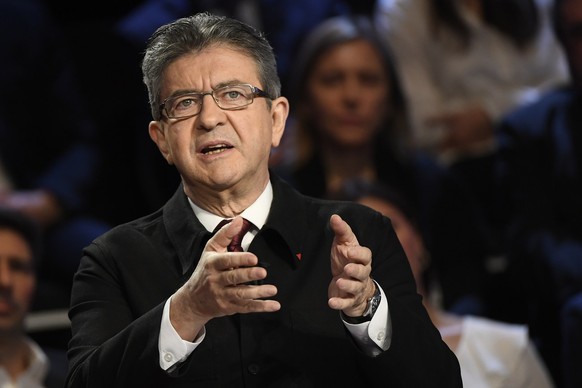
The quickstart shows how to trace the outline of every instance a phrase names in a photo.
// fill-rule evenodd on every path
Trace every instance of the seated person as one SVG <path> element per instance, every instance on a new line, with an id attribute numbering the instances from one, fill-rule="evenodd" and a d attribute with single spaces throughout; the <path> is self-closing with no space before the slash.
<path id="1" fill-rule="evenodd" d="M 382 44 L 369 18 L 361 16 L 330 18 L 316 27 L 303 41 L 294 65 L 294 91 L 291 102 L 292 118 L 288 126 L 289 134 L 285 147 L 295 147 L 288 152 L 297 158 L 275 168 L 285 171 L 288 180 L 303 194 L 322 198 L 333 197 L 344 181 L 355 178 L 382 182 L 398 188 L 421 210 L 420 224 L 434 258 L 433 265 L 441 274 L 445 305 L 463 313 L 485 314 L 481 296 L 486 276 L 484 265 L 487 241 L 481 221 L 481 216 L 466 192 L 448 171 L 422 152 L 405 152 L 401 137 L 407 128 L 406 107 L 388 48 Z"/>
<path id="2" fill-rule="evenodd" d="M 82 248 L 110 227 L 95 214 L 91 214 L 90 198 L 98 197 L 98 172 L 103 158 L 97 143 L 97 128 L 85 105 L 85 100 L 78 88 L 73 63 L 60 30 L 43 2 L 39 0 L 0 1 L 0 46 L 7 52 L 0 64 L 0 207 L 16 210 L 35 219 L 42 226 L 45 250 L 39 264 L 39 286 L 52 285 L 34 302 L 41 307 L 67 307 L 73 275 L 78 266 Z"/>
<path id="3" fill-rule="evenodd" d="M 554 386 L 549 373 L 528 334 L 528 328 L 523 325 L 511 324 L 470 315 L 460 316 L 442 309 L 434 291 L 436 283 L 434 277 L 427 276 L 430 260 L 430 255 L 425 246 L 418 227 L 414 211 L 399 193 L 384 185 L 372 185 L 356 181 L 346 184 L 346 197 L 372 208 L 389 217 L 410 263 L 417 285 L 418 292 L 422 295 L 424 304 L 433 322 L 441 334 L 443 339 L 455 353 L 460 363 L 462 379 L 464 387 L 549 388 Z"/>
<path id="4" fill-rule="evenodd" d="M 504 229 L 508 255 L 518 287 L 524 289 L 529 312 L 529 322 L 533 337 L 538 341 L 540 352 L 558 382 L 568 388 L 582 387 L 582 337 L 582 267 L 582 131 L 582 2 L 578 0 L 556 0 L 554 11 L 554 25 L 559 40 L 565 51 L 571 74 L 572 84 L 547 93 L 537 102 L 514 111 L 505 117 L 498 129 L 499 152 L 497 158 L 500 213 L 507 216 L 499 222 Z"/>
<path id="5" fill-rule="evenodd" d="M 66 375 L 66 363 L 51 363 L 45 351 L 26 334 L 25 325 L 25 320 L 35 294 L 36 280 L 36 268 L 40 247 L 40 230 L 32 220 L 18 212 L 0 209 L 0 387 L 35 387 L 58 388 L 63 387 Z M 51 354 L 55 360 L 65 360 L 64 351 L 51 350 Z"/>

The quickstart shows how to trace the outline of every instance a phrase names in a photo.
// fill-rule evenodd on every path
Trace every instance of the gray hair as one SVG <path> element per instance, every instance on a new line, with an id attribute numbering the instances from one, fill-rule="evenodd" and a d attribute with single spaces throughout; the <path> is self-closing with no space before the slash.
<path id="1" fill-rule="evenodd" d="M 270 44 L 263 34 L 252 27 L 235 19 L 204 13 L 199 13 L 192 16 L 181 18 L 160 27 L 155 31 L 148 41 L 142 64 L 143 81 L 148 89 L 149 102 L 153 119 L 161 120 L 160 104 L 162 80 L 164 72 L 171 63 L 185 55 L 198 52 L 208 47 L 221 44 L 226 45 L 250 57 L 256 62 L 261 88 L 272 98 L 279 98 L 281 91 L 281 84 L 277 71 L 277 67 L 274 53 Z"/>

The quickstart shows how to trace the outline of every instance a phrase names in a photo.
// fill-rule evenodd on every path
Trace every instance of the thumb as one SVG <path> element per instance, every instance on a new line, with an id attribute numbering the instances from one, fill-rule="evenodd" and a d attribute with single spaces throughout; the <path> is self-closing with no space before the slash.
<path id="1" fill-rule="evenodd" d="M 205 250 L 208 251 L 223 252 L 227 251 L 227 248 L 231 242 L 233 238 L 241 229 L 243 225 L 242 217 L 238 216 L 231 221 L 223 226 L 213 235 L 211 239 L 207 242 Z"/>
<path id="2" fill-rule="evenodd" d="M 339 215 L 333 214 L 330 219 L 330 226 L 335 235 L 335 239 L 338 244 L 355 245 L 359 244 L 357 239 L 351 228 L 348 223 L 343 220 Z"/>

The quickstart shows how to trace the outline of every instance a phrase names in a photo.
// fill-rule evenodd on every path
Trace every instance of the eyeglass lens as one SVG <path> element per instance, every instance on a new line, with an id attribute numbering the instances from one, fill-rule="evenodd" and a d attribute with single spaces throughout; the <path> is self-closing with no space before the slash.
<path id="1" fill-rule="evenodd" d="M 200 111 L 202 106 L 204 96 L 208 94 L 212 96 L 217 105 L 222 109 L 229 110 L 241 108 L 252 103 L 255 95 L 254 87 L 250 85 L 245 84 L 241 85 L 229 85 L 215 90 L 211 92 L 201 93 L 190 93 L 174 97 L 167 100 L 164 105 L 166 113 L 169 118 L 180 118 L 197 115 Z"/>

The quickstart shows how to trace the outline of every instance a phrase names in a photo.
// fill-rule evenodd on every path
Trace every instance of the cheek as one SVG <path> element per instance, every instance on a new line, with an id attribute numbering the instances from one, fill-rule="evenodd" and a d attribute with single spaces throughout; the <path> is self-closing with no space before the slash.
<path id="1" fill-rule="evenodd" d="M 334 89 L 334 88 L 317 86 L 312 88 L 312 91 L 305 101 L 305 105 L 311 113 L 312 118 L 321 120 L 325 118 L 324 116 L 333 115 L 340 105 L 340 92 Z"/>
<path id="2" fill-rule="evenodd" d="M 166 135 L 167 142 L 169 154 L 175 159 L 179 158 L 190 157 L 191 148 L 193 147 L 190 129 L 183 128 L 183 130 L 176 129 L 173 133 Z"/>
<path id="3" fill-rule="evenodd" d="M 392 108 L 389 96 L 385 93 L 380 91 L 371 91 L 367 97 L 363 105 L 367 111 L 367 116 L 379 126 L 386 118 L 392 114 Z"/>
<path id="4" fill-rule="evenodd" d="M 23 279 L 18 282 L 19 286 L 16 291 L 17 298 L 21 300 L 19 301 L 29 307 L 34 297 L 36 288 L 36 284 L 35 279 L 31 278 L 29 279 Z"/>
<path id="5" fill-rule="evenodd" d="M 246 154 L 245 159 L 253 159 L 263 160 L 265 155 L 269 155 L 273 146 L 274 138 L 274 133 L 272 127 L 273 124 L 270 116 L 264 116 L 260 119 L 255 116 L 237 126 L 236 132 L 238 133 L 240 144 L 245 151 L 242 152 Z"/>
<path id="6" fill-rule="evenodd" d="M 308 113 L 309 121 L 321 132 L 334 135 L 333 134 L 338 131 L 338 122 L 342 114 L 342 105 L 339 97 L 331 93 L 320 93 L 315 95 L 305 103 L 306 109 Z"/>

